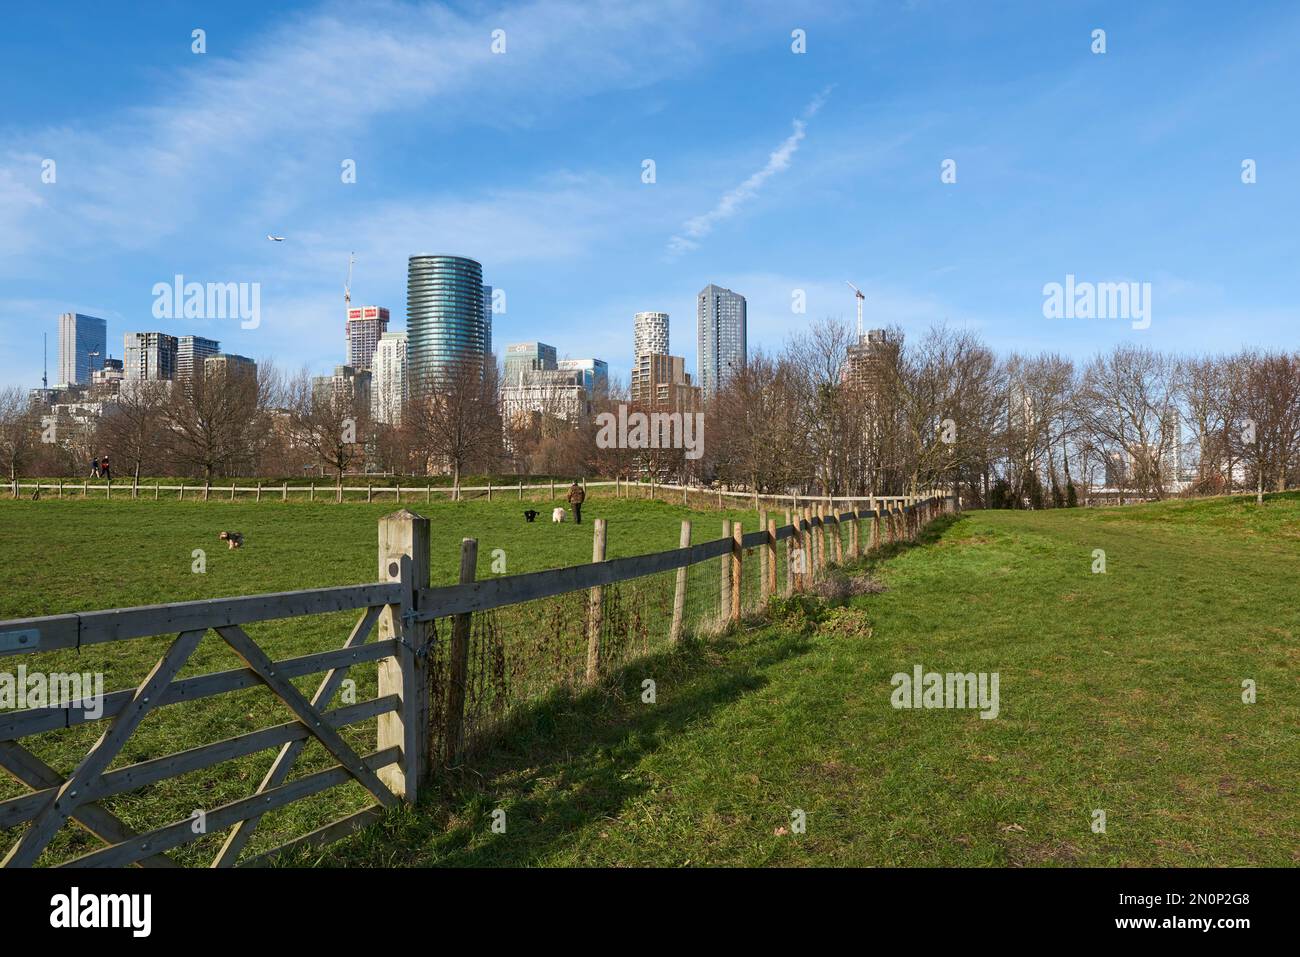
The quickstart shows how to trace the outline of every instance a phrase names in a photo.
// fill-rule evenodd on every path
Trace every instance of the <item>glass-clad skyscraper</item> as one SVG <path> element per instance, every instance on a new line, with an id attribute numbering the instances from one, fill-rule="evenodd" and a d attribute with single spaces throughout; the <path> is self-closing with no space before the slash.
<path id="1" fill-rule="evenodd" d="M 697 296 L 698 368 L 697 383 L 701 388 L 706 399 L 713 397 L 731 375 L 745 368 L 747 352 L 747 303 L 742 295 L 710 283 Z"/>
<path id="2" fill-rule="evenodd" d="M 484 288 L 481 263 L 464 257 L 443 255 L 417 255 L 409 257 L 407 301 L 408 363 L 411 392 L 417 394 L 458 360 L 471 359 L 481 363 L 487 351 L 490 317 L 484 315 Z"/>

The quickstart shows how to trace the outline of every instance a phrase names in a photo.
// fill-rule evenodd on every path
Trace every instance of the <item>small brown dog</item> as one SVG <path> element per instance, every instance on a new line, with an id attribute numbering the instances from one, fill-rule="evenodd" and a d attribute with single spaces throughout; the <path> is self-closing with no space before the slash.
<path id="1" fill-rule="evenodd" d="M 243 541 L 243 536 L 241 532 L 221 531 L 218 536 L 220 540 L 227 542 L 229 549 L 234 549 L 242 547 Z"/>

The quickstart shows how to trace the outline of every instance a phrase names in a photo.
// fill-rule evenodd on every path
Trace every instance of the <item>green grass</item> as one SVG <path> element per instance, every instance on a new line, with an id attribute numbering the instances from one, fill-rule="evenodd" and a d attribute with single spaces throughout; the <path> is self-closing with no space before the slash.
<path id="1" fill-rule="evenodd" d="M 1300 815 L 1293 788 L 1300 766 L 1296 582 L 1300 575 L 1300 500 L 1285 495 L 1259 509 L 1241 499 L 1145 506 L 1120 510 L 974 513 L 932 532 L 926 543 L 872 564 L 889 591 L 830 608 L 794 603 L 783 619 L 631 666 L 609 691 L 541 708 L 514 748 L 445 783 L 417 810 L 392 815 L 386 823 L 309 859 L 334 864 L 509 865 L 1295 866 Z M 1001 716 L 983 721 L 974 712 L 893 710 L 889 676 L 918 664 L 935 671 L 998 671 Z M 793 808 L 807 812 L 807 833 L 783 835 Z M 658 704 L 642 705 L 638 692 L 644 676 L 657 680 Z M 1242 703 L 1242 678 L 1258 682 L 1258 702 Z M 491 833 L 490 813 L 505 810 L 507 834 Z M 1106 550 L 1107 573 L 1090 572 L 1095 548 Z M 1096 808 L 1108 815 L 1104 835 L 1090 829 Z"/>
<path id="2" fill-rule="evenodd" d="M 803 600 L 783 603 L 776 618 L 634 662 L 586 695 L 558 694 L 519 713 L 506 739 L 467 768 L 442 775 L 421 804 L 324 851 L 300 854 L 294 862 L 352 865 L 1138 865 L 1296 865 L 1300 815 L 1293 788 L 1300 768 L 1300 608 L 1300 497 L 1285 494 L 1256 507 L 1249 499 L 1219 499 L 1097 510 L 974 513 L 932 527 L 921 546 L 887 549 L 865 566 L 888 590 L 835 605 Z M 0 617 L 373 580 L 376 519 L 393 506 L 224 503 L 80 502 L 0 502 Z M 494 547 L 506 548 L 510 573 L 590 559 L 590 526 L 524 526 L 517 502 L 413 505 L 434 519 L 433 580 L 451 581 L 460 537 L 478 534 L 482 576 Z M 917 664 L 934 671 L 999 672 L 1000 717 L 982 721 L 974 711 L 894 710 L 889 677 Z M 183 732 L 138 733 L 137 758 L 270 724 L 245 698 L 227 697 L 166 710 L 187 717 Z M 610 557 L 675 546 L 680 509 L 660 503 L 595 500 L 587 514 L 610 518 Z M 135 826 L 157 826 L 159 812 L 243 797 L 270 757 L 196 782 L 179 782 L 133 809 Z M 254 634 L 282 655 L 338 646 L 348 622 L 336 618 L 328 628 L 303 622 Z M 268 824 L 268 837 L 298 833 L 312 811 L 295 807 Z M 213 547 L 222 526 L 244 530 L 249 547 L 233 554 Z M 106 663 L 125 678 L 153 661 L 135 649 Z M 718 536 L 720 515 L 696 514 L 696 541 Z M 361 805 L 364 795 L 332 790 L 329 812 Z M 42 740 L 48 760 L 66 770 L 73 750 Z M 192 547 L 208 547 L 208 575 L 189 573 Z M 199 670 L 231 666 L 208 642 Z M 787 834 L 793 808 L 807 812 L 807 833 Z M 1242 703 L 1241 682 L 1257 681 L 1258 702 Z M 1090 830 L 1095 808 L 1107 812 L 1106 834 Z M 506 811 L 506 834 L 491 833 L 494 809 Z M 656 704 L 640 700 L 645 678 L 656 681 Z M 1106 551 L 1107 574 L 1090 571 L 1097 548 Z"/>

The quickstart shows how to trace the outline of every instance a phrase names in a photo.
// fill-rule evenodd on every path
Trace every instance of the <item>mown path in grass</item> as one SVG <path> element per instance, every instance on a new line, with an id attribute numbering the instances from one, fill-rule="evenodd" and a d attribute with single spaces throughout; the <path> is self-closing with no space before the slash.
<path id="1" fill-rule="evenodd" d="M 793 604 L 779 620 L 632 665 L 603 692 L 554 702 L 532 714 L 503 747 L 448 778 L 421 806 L 302 862 L 459 865 L 1295 865 L 1300 859 L 1300 806 L 1294 791 L 1300 764 L 1300 607 L 1300 499 L 1272 496 L 1261 510 L 1240 498 L 1091 511 L 972 513 L 930 534 L 924 544 L 874 561 L 869 569 L 889 590 L 830 608 Z M 998 672 L 1001 713 L 985 721 L 974 711 L 893 709 L 890 677 L 918 665 L 937 672 Z M 788 834 L 794 809 L 806 812 L 807 832 Z M 1258 701 L 1242 702 L 1243 679 L 1257 683 Z M 655 680 L 656 704 L 641 702 L 645 678 Z M 505 811 L 505 834 L 492 833 L 492 811 Z M 1094 549 L 1105 550 L 1106 574 L 1093 573 Z M 1105 833 L 1094 832 L 1095 811 L 1105 811 Z"/>

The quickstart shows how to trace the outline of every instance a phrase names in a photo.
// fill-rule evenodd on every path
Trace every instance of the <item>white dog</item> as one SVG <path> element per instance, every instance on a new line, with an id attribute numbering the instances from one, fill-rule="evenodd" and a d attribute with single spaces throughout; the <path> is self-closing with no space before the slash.
<path id="1" fill-rule="evenodd" d="M 565 509 L 562 507 L 555 507 L 552 512 L 552 523 L 561 523 L 565 521 Z"/>

